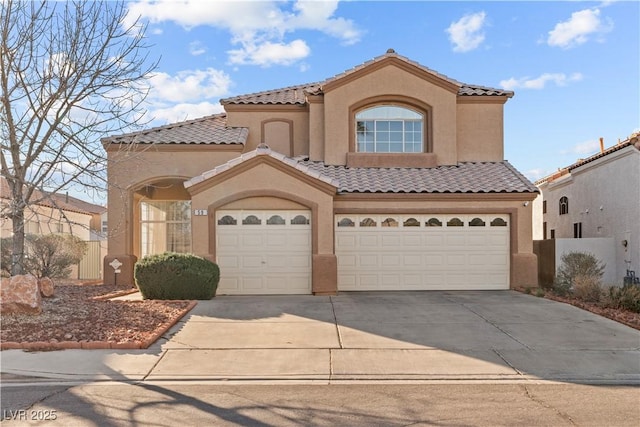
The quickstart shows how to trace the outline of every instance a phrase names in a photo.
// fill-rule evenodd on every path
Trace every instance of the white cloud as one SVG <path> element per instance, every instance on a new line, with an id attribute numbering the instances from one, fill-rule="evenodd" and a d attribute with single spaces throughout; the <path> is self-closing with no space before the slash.
<path id="1" fill-rule="evenodd" d="M 163 107 L 154 108 L 149 111 L 148 115 L 153 118 L 155 124 L 175 123 L 180 121 L 189 120 L 206 116 L 223 112 L 224 110 L 222 105 L 208 102 L 201 102 L 199 103 L 180 103 L 175 105 Z"/>
<path id="2" fill-rule="evenodd" d="M 302 40 L 295 40 L 289 44 L 266 42 L 256 45 L 246 43 L 242 49 L 228 51 L 231 64 L 248 64 L 257 65 L 265 67 L 275 64 L 280 65 L 290 65 L 308 56 L 310 52 L 308 45 Z"/>
<path id="3" fill-rule="evenodd" d="M 196 118 L 218 113 L 224 111 L 221 105 L 212 101 L 228 95 L 232 82 L 230 77 L 224 72 L 211 68 L 201 70 L 182 70 L 173 75 L 161 72 L 154 73 L 149 80 L 149 94 L 147 98 L 148 108 L 143 120 L 151 120 L 153 125 L 159 125 Z"/>
<path id="4" fill-rule="evenodd" d="M 189 44 L 189 53 L 194 56 L 198 56 L 203 54 L 207 51 L 206 47 L 202 42 L 198 41 L 194 41 Z"/>
<path id="5" fill-rule="evenodd" d="M 538 180 L 551 174 L 551 171 L 546 170 L 538 168 L 534 168 L 534 169 L 529 170 L 524 173 L 527 178 L 533 182 L 537 181 Z"/>
<path id="6" fill-rule="evenodd" d="M 226 29 L 230 32 L 232 43 L 239 47 L 228 52 L 232 63 L 251 64 L 266 66 L 273 64 L 291 64 L 309 55 L 310 50 L 303 40 L 286 41 L 284 36 L 299 30 L 312 30 L 319 31 L 339 39 L 346 44 L 352 44 L 359 41 L 362 33 L 351 20 L 335 16 L 339 1 L 298 1 L 294 3 L 274 1 L 217 1 L 213 3 L 196 0 L 160 0 L 152 2 L 143 0 L 130 3 L 125 24 L 133 22 L 140 16 L 153 24 L 168 21 L 173 22 L 187 29 L 204 25 Z"/>
<path id="7" fill-rule="evenodd" d="M 553 30 L 549 31 L 547 41 L 548 45 L 565 49 L 575 47 L 588 41 L 591 36 L 596 35 L 601 35 L 612 30 L 613 24 L 609 18 L 605 24 L 600 17 L 600 9 L 585 9 L 580 11 L 574 12 L 568 20 L 556 24 Z"/>
<path id="8" fill-rule="evenodd" d="M 157 72 L 150 78 L 151 90 L 150 95 L 152 99 L 173 102 L 182 102 L 216 98 L 226 95 L 229 91 L 231 80 L 229 76 L 222 71 L 210 68 L 204 70 L 188 70 L 180 71 L 174 76 L 161 72 Z"/>
<path id="9" fill-rule="evenodd" d="M 484 41 L 485 37 L 484 32 L 482 31 L 485 24 L 486 13 L 484 11 L 473 14 L 467 14 L 457 21 L 452 23 L 446 30 L 449 35 L 449 39 L 454 45 L 453 51 L 457 52 L 466 52 L 476 49 Z"/>
<path id="10" fill-rule="evenodd" d="M 574 73 L 568 76 L 563 73 L 545 73 L 535 78 L 524 77 L 518 79 L 513 77 L 509 79 L 500 81 L 499 86 L 506 90 L 513 90 L 518 88 L 539 90 L 545 88 L 546 84 L 551 82 L 558 86 L 564 86 L 569 83 L 582 80 L 583 77 L 581 73 Z"/>
<path id="11" fill-rule="evenodd" d="M 563 150 L 560 154 L 573 154 L 582 156 L 591 155 L 599 151 L 600 147 L 599 140 L 590 140 L 588 141 L 580 142 L 571 147 L 567 150 Z"/>

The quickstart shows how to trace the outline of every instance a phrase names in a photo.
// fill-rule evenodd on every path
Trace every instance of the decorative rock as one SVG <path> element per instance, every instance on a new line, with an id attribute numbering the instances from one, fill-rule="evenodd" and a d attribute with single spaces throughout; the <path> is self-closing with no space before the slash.
<path id="1" fill-rule="evenodd" d="M 53 280 L 48 277 L 44 277 L 38 280 L 38 284 L 40 291 L 41 295 L 44 297 L 52 297 L 54 294 L 54 284 Z"/>
<path id="2" fill-rule="evenodd" d="M 7 313 L 34 314 L 39 314 L 42 310 L 41 305 L 42 301 L 37 278 L 32 275 L 16 275 L 7 280 L 3 279 L 1 285 L 0 294 L 1 304 L 1 313 Z"/>

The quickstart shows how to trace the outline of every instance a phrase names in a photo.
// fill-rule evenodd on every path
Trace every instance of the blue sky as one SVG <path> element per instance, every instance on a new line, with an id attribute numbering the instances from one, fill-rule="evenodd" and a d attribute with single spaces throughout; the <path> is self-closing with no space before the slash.
<path id="1" fill-rule="evenodd" d="M 514 90 L 516 95 L 505 105 L 505 157 L 532 181 L 597 152 L 601 136 L 609 147 L 640 128 L 640 3 L 633 1 L 593 2 L 471 2 L 310 1 L 304 2 L 246 1 L 136 1 L 129 3 L 129 23 L 138 16 L 148 24 L 147 37 L 152 46 L 151 56 L 161 57 L 148 100 L 149 117 L 154 117 L 154 126 L 221 112 L 220 98 L 323 80 L 384 53 L 389 47 L 421 64 L 462 82 Z"/>

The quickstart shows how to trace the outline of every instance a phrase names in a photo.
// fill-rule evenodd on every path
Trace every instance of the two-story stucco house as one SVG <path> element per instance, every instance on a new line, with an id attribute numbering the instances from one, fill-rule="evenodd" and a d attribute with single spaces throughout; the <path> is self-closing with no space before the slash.
<path id="1" fill-rule="evenodd" d="M 218 294 L 333 294 L 340 291 L 379 290 L 507 289 L 516 285 L 537 285 L 537 260 L 532 248 L 531 201 L 537 196 L 537 189 L 503 158 L 503 106 L 514 92 L 461 83 L 391 51 L 324 81 L 223 99 L 224 113 L 103 140 L 109 161 L 109 254 L 105 261 L 106 282 L 132 283 L 131 270 L 136 258 L 163 251 L 191 252 L 217 262 L 222 270 Z"/>
<path id="2" fill-rule="evenodd" d="M 613 248 L 605 248 L 611 256 L 606 265 L 612 272 L 608 275 L 614 283 L 622 283 L 628 269 L 640 273 L 640 133 L 636 133 L 625 140 L 605 149 L 602 140 L 600 152 L 560 169 L 555 173 L 535 182 L 541 193 L 534 203 L 534 238 L 538 240 L 549 239 L 579 239 L 608 238 Z M 580 245 L 576 242 L 583 252 L 595 252 L 588 244 Z"/>

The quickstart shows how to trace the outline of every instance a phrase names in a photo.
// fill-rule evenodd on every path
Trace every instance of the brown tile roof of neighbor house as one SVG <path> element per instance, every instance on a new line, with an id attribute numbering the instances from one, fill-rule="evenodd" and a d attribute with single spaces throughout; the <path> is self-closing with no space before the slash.
<path id="1" fill-rule="evenodd" d="M 314 170 L 339 182 L 338 193 L 537 193 L 537 189 L 533 184 L 506 161 L 498 162 L 466 162 L 450 166 L 442 166 L 431 168 L 351 168 L 344 166 L 332 166 L 319 162 L 303 161 L 302 164 Z"/>
<path id="2" fill-rule="evenodd" d="M 397 58 L 423 71 L 439 78 L 458 87 L 458 96 L 501 96 L 512 97 L 515 92 L 505 90 L 477 85 L 471 85 L 460 82 L 437 72 L 395 52 L 391 49 L 384 54 L 344 72 L 325 80 L 321 82 L 302 84 L 283 88 L 226 98 L 219 101 L 223 105 L 235 104 L 246 105 L 250 104 L 255 105 L 267 104 L 276 105 L 288 104 L 289 105 L 304 105 L 306 102 L 306 94 L 319 95 L 323 93 L 323 86 L 327 84 L 345 77 L 365 68 L 370 65 L 379 62 L 388 58 Z"/>
<path id="3" fill-rule="evenodd" d="M 58 209 L 85 214 L 101 214 L 107 211 L 106 207 L 90 203 L 66 194 L 52 193 L 35 190 L 31 199 L 39 206 L 43 206 Z M 10 190 L 9 185 L 5 177 L 0 177 L 0 198 L 5 199 L 10 199 Z"/>
<path id="4" fill-rule="evenodd" d="M 127 134 L 109 137 L 102 140 L 103 144 L 150 144 L 154 143 L 167 144 L 220 144 L 224 145 L 245 144 L 248 136 L 248 128 L 240 127 L 227 127 L 227 115 L 224 113 L 176 123 Z"/>
<path id="5" fill-rule="evenodd" d="M 581 159 L 570 165 L 563 168 L 560 168 L 554 173 L 535 181 L 535 185 L 539 186 L 555 180 L 568 174 L 575 169 L 616 152 L 625 148 L 631 146 L 640 151 L 640 132 L 634 133 L 625 140 L 605 149 L 603 145 L 601 147 L 601 151 L 587 158 Z"/>

